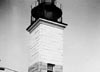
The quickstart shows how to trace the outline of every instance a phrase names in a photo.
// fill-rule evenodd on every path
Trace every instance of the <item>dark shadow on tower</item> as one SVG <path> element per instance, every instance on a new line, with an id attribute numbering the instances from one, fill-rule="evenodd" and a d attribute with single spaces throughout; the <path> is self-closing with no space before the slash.
<path id="1" fill-rule="evenodd" d="M 56 22 L 58 22 L 62 23 L 62 16 L 61 3 L 59 8 L 58 6 L 57 8 L 57 1 L 55 0 L 38 0 L 36 1 L 37 3 L 38 4 L 34 6 L 36 7 L 32 7 L 31 5 L 31 24 L 33 24 L 37 19 L 41 18 L 49 20 Z"/>

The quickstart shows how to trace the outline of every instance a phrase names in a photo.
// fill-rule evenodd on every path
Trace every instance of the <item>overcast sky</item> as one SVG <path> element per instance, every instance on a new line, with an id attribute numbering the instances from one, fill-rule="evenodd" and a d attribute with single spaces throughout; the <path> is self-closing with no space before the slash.
<path id="1" fill-rule="evenodd" d="M 63 22 L 68 24 L 68 25 L 64 31 L 64 72 L 100 72 L 100 0 L 58 0 L 63 6 Z M 30 6 L 34 0 L 0 0 L 0 58 L 2 61 L 0 62 L 0 66 L 9 67 L 9 68 L 17 70 L 21 72 L 27 72 L 29 61 L 29 49 L 28 51 L 29 45 L 29 33 L 25 30 L 30 24 Z"/>

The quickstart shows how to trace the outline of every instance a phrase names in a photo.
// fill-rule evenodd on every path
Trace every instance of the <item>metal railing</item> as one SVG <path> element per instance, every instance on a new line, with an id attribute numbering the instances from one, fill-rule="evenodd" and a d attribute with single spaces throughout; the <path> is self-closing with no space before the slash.
<path id="1" fill-rule="evenodd" d="M 31 4 L 31 10 L 35 7 L 39 5 L 38 1 L 36 0 L 32 2 L 34 3 Z M 62 10 L 63 10 L 63 8 L 62 4 L 58 1 L 56 0 L 55 3 L 56 6 Z M 58 19 L 59 20 L 57 21 L 62 23 L 63 21 L 63 17 L 62 16 Z M 33 21 L 34 23 L 35 19 L 34 16 L 33 18 L 31 14 L 31 25 Z"/>

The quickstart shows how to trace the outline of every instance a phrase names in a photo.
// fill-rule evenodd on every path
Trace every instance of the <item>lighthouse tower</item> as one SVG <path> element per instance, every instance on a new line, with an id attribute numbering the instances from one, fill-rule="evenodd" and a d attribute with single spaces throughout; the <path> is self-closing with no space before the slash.
<path id="1" fill-rule="evenodd" d="M 25 29 L 29 32 L 31 40 L 30 43 L 30 48 L 31 58 L 30 65 L 28 71 L 29 72 L 63 72 L 63 32 L 64 28 L 68 25 L 63 23 L 62 22 L 62 12 L 61 8 L 57 7 L 57 1 L 55 0 L 37 0 L 37 5 L 31 9 L 31 23 L 27 29 Z"/>

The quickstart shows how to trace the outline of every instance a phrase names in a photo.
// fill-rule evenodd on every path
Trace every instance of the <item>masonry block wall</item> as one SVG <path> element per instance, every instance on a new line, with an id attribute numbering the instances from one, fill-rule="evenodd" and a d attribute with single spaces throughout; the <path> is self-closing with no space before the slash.
<path id="1" fill-rule="evenodd" d="M 59 65 L 54 65 L 53 67 L 49 67 L 47 63 L 39 62 L 36 63 L 29 67 L 29 68 L 28 72 L 63 72 L 63 66 Z"/>
<path id="2" fill-rule="evenodd" d="M 54 22 L 48 20 L 42 19 L 40 19 L 35 22 L 37 23 L 34 23 L 34 25 L 28 27 L 28 29 L 27 29 L 30 33 L 30 39 L 31 37 L 30 41 L 31 39 L 30 44 L 31 61 L 30 63 L 29 72 L 63 72 L 63 32 L 65 25 Z"/>

